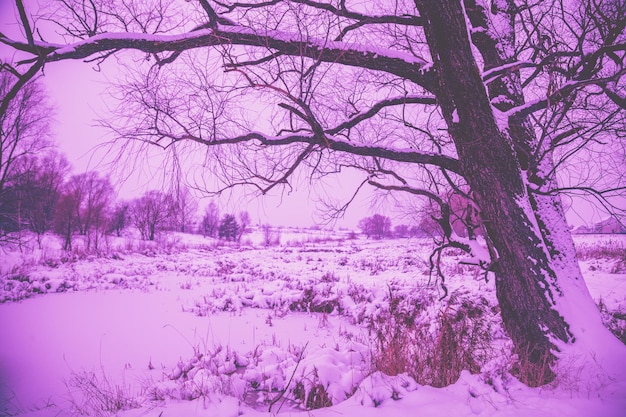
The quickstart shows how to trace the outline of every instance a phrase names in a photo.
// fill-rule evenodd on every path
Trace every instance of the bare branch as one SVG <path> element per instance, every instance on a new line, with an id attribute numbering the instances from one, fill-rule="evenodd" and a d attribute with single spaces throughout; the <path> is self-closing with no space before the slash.
<path id="1" fill-rule="evenodd" d="M 440 206 L 443 206 L 445 203 L 439 196 L 432 192 L 424 189 L 415 188 L 407 185 L 398 186 L 392 185 L 385 185 L 375 181 L 369 179 L 368 183 L 374 187 L 388 191 L 400 191 L 407 192 L 411 194 L 426 197 L 435 202 Z"/>
<path id="2" fill-rule="evenodd" d="M 340 42 L 323 41 L 312 39 L 303 40 L 301 35 L 293 35 L 268 30 L 261 34 L 243 27 L 221 27 L 215 30 L 205 29 L 180 35 L 158 35 L 115 33 L 97 35 L 70 45 L 59 45 L 37 42 L 33 46 L 9 39 L 0 34 L 0 42 L 20 50 L 37 55 L 45 55 L 45 62 L 51 62 L 72 59 L 83 59 L 95 54 L 112 50 L 133 49 L 152 54 L 171 51 L 175 52 L 197 48 L 224 45 L 245 45 L 273 49 L 287 55 L 305 57 L 327 62 L 370 69 L 389 73 L 405 78 L 429 90 L 434 88 L 433 74 L 422 69 L 426 62 L 413 56 L 396 51 L 372 49 L 364 46 L 350 45 Z"/>
<path id="3" fill-rule="evenodd" d="M 624 110 L 626 110 L 626 96 L 622 95 L 619 94 L 615 89 L 610 87 L 606 85 L 601 85 L 602 88 L 607 97 L 614 103 L 618 106 Z"/>
<path id="4" fill-rule="evenodd" d="M 5 114 L 8 108 L 10 103 L 17 95 L 22 88 L 31 80 L 32 80 L 39 70 L 43 68 L 44 62 L 42 59 L 38 59 L 35 64 L 31 66 L 27 72 L 19 77 L 17 81 L 14 85 L 6 94 L 2 99 L 0 103 L 0 116 Z"/>
<path id="5" fill-rule="evenodd" d="M 409 104 L 417 104 L 436 105 L 436 99 L 431 96 L 405 96 L 401 97 L 386 99 L 374 104 L 372 107 L 351 117 L 350 119 L 331 129 L 327 129 L 327 133 L 334 135 L 344 130 L 350 129 L 364 120 L 371 118 L 381 110 L 386 107 Z"/>
<path id="6" fill-rule="evenodd" d="M 16 0 L 16 4 L 20 17 L 29 45 L 34 45 L 34 41 L 33 34 L 28 18 L 26 14 L 22 0 Z"/>
<path id="7" fill-rule="evenodd" d="M 394 149 L 378 146 L 361 145 L 327 135 L 322 138 L 315 135 L 301 135 L 297 134 L 282 136 L 269 136 L 259 132 L 252 132 L 239 136 L 227 138 L 203 139 L 190 134 L 177 136 L 165 132 L 157 131 L 161 137 L 167 137 L 173 142 L 188 140 L 208 146 L 216 146 L 257 141 L 260 145 L 271 146 L 282 146 L 300 143 L 306 143 L 312 145 L 316 145 L 333 150 L 355 155 L 381 158 L 401 162 L 430 165 L 434 165 L 455 173 L 461 175 L 458 160 L 444 155 L 410 150 Z"/>
<path id="8" fill-rule="evenodd" d="M 339 8 L 327 3 L 323 3 L 310 0 L 292 0 L 293 3 L 302 4 L 318 10 L 323 10 L 330 13 L 335 16 L 358 21 L 361 25 L 370 24 L 391 24 L 407 26 L 422 26 L 424 23 L 424 19 L 418 16 L 406 15 L 388 15 L 372 16 L 348 10 L 343 2 Z M 281 0 L 273 0 L 259 3 L 251 3 L 237 2 L 229 5 L 218 1 L 215 2 L 223 7 L 229 12 L 239 9 L 243 9 L 264 8 L 278 4 Z"/>
<path id="9" fill-rule="evenodd" d="M 530 102 L 513 108 L 504 113 L 509 120 L 522 120 L 531 114 L 556 105 L 568 99 L 571 94 L 588 86 L 593 85 L 601 86 L 613 81 L 622 74 L 617 74 L 608 78 L 590 79 L 586 79 L 579 81 L 574 81 L 567 83 L 553 93 L 542 99 Z M 622 72 L 626 73 L 626 69 Z"/>

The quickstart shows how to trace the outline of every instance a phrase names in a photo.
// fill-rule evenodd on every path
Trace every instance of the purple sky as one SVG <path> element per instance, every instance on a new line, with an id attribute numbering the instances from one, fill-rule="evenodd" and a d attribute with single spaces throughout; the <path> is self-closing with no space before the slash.
<path id="1" fill-rule="evenodd" d="M 109 138 L 107 131 L 94 125 L 98 115 L 106 116 L 106 99 L 109 79 L 115 79 L 116 75 L 111 69 L 115 67 L 115 57 L 105 63 L 103 72 L 95 71 L 93 65 L 80 62 L 60 62 L 45 66 L 43 82 L 56 110 L 53 127 L 55 140 L 72 165 L 74 174 L 94 169 L 111 175 L 121 198 L 129 199 L 140 195 L 148 189 L 161 187 L 163 183 L 163 171 L 158 154 L 152 164 L 145 163 L 125 179 L 111 171 L 106 153 L 108 147 L 98 147 Z M 289 195 L 276 192 L 264 198 L 252 198 L 244 191 L 221 197 L 217 201 L 222 212 L 248 210 L 255 222 L 295 226 L 309 226 L 314 224 L 316 198 L 306 186 L 296 184 L 295 191 Z M 17 27 L 13 1 L 0 0 L 0 31 L 8 36 L 22 38 Z M 338 226 L 355 227 L 359 219 L 370 214 L 369 198 L 365 197 L 356 201 L 345 220 L 337 222 Z M 355 179 L 343 177 L 331 182 L 328 193 L 339 198 L 351 192 L 355 186 Z M 4 60 L 13 60 L 7 48 L 0 45 L 0 57 Z M 200 199 L 200 206 L 207 205 L 209 198 Z"/>
<path id="2" fill-rule="evenodd" d="M 94 120 L 99 114 L 106 115 L 106 105 L 105 100 L 107 87 L 105 74 L 94 71 L 86 64 L 78 62 L 61 62 L 47 67 L 44 81 L 50 95 L 56 105 L 57 112 L 54 125 L 55 137 L 61 149 L 71 162 L 75 172 L 90 170 L 98 170 L 104 173 L 110 172 L 106 151 L 108 147 L 97 147 L 108 139 L 108 132 L 96 126 Z M 218 204 L 223 212 L 247 209 L 255 221 L 292 226 L 310 226 L 313 221 L 316 195 L 311 195 L 306 185 L 299 185 L 291 195 L 285 194 L 282 199 L 278 190 L 266 197 L 257 199 L 245 196 L 247 190 L 219 198 Z M 117 182 L 117 187 L 122 198 L 134 198 L 150 188 L 159 188 L 163 183 L 163 174 L 160 153 L 155 147 L 155 157 L 152 163 L 145 163 L 129 177 L 123 180 L 113 172 L 112 180 Z M 369 205 L 365 198 L 357 201 L 350 214 L 351 218 L 337 224 L 354 227 L 359 218 L 368 215 Z M 338 179 L 330 193 L 338 197 L 351 192 L 356 187 L 354 179 L 345 176 Z M 209 203 L 206 198 L 201 201 L 201 205 Z"/>
<path id="3" fill-rule="evenodd" d="M 62 152 L 68 157 L 75 173 L 98 169 L 105 174 L 110 173 L 105 147 L 96 148 L 107 140 L 107 131 L 94 125 L 98 115 L 106 115 L 107 78 L 115 79 L 115 58 L 110 58 L 105 64 L 103 73 L 95 71 L 92 65 L 80 62 L 59 62 L 46 66 L 43 81 L 56 109 L 54 126 L 55 138 Z M 217 201 L 223 212 L 248 210 L 256 222 L 297 226 L 308 226 L 313 223 L 317 194 L 321 188 L 310 190 L 307 184 L 295 184 L 296 191 L 290 195 L 285 194 L 281 197 L 279 192 L 259 199 L 242 196 L 246 193 L 235 193 L 231 198 L 225 197 Z M 151 164 L 143 164 L 142 171 L 136 170 L 122 182 L 119 175 L 112 177 L 121 198 L 134 198 L 148 189 L 161 187 L 163 180 L 163 171 L 158 156 Z M 371 192 L 364 192 L 349 210 L 346 219 L 336 224 L 340 226 L 355 227 L 359 219 L 378 211 L 393 216 L 394 209 L 390 204 L 371 208 Z M 336 199 L 347 200 L 358 183 L 359 179 L 345 174 L 324 185 L 324 192 Z M 9 36 L 19 37 L 13 2 L 6 0 L 0 0 L 0 31 Z M 597 221 L 606 216 L 593 211 L 583 201 L 576 201 L 576 210 L 568 211 L 568 221 L 576 226 L 586 221 Z M 0 47 L 0 58 L 11 59 L 6 48 Z M 207 198 L 200 201 L 201 207 L 209 202 Z"/>

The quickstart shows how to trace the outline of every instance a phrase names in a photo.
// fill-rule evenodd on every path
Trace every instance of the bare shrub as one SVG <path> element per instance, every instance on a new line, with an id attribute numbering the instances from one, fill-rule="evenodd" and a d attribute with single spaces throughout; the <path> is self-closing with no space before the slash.
<path id="1" fill-rule="evenodd" d="M 332 293 L 330 287 L 321 290 L 314 286 L 309 286 L 304 288 L 300 297 L 296 300 L 290 303 L 289 308 L 292 311 L 296 311 L 320 313 L 330 314 L 334 312 L 342 313 L 343 310 L 339 299 L 336 293 Z"/>
<path id="2" fill-rule="evenodd" d="M 267 247 L 280 245 L 280 232 L 274 229 L 269 225 L 262 225 L 263 239 L 263 245 Z"/>
<path id="3" fill-rule="evenodd" d="M 390 287 L 389 296 L 389 310 L 370 321 L 369 329 L 374 338 L 375 345 L 373 362 L 375 369 L 389 375 L 396 375 L 406 372 L 420 384 L 441 387 L 456 383 L 462 370 L 468 370 L 473 373 L 479 373 L 482 367 L 492 355 L 491 340 L 491 326 L 486 314 L 489 314 L 488 303 L 484 298 L 477 302 L 453 292 L 444 308 L 432 317 L 434 304 L 430 296 L 423 294 L 416 298 L 398 294 Z"/>
<path id="4" fill-rule="evenodd" d="M 332 282 L 338 282 L 340 279 L 334 272 L 328 271 L 327 272 L 323 274 L 321 278 L 321 282 L 331 283 Z"/>
<path id="5" fill-rule="evenodd" d="M 525 349 L 525 351 L 517 351 L 517 353 L 513 359 L 513 364 L 510 370 L 510 374 L 521 380 L 529 381 L 528 386 L 539 386 L 538 381 L 541 381 L 547 375 L 554 375 L 551 365 L 552 359 L 549 354 L 544 353 L 542 354 L 537 352 L 532 346 L 528 345 Z"/>
<path id="6" fill-rule="evenodd" d="M 157 244 L 156 247 L 161 253 L 165 253 L 170 254 L 175 252 L 184 251 L 188 249 L 188 245 L 183 242 L 180 236 L 172 234 L 163 234 L 157 236 L 156 240 Z"/>

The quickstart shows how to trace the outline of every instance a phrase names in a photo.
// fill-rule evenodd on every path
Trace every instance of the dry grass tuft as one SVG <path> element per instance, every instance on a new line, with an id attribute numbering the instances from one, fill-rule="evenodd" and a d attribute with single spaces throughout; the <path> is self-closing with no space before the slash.
<path id="1" fill-rule="evenodd" d="M 452 294 L 444 308 L 432 318 L 432 310 L 427 303 L 416 302 L 407 298 L 399 298 L 390 290 L 390 310 L 370 323 L 370 331 L 374 337 L 375 345 L 373 362 L 375 369 L 389 375 L 396 375 L 406 372 L 420 384 L 441 387 L 456 383 L 462 370 L 468 370 L 473 373 L 479 373 L 482 367 L 493 355 L 491 344 L 491 326 L 487 317 L 489 313 L 488 304 L 484 299 L 477 302 Z"/>
<path id="2" fill-rule="evenodd" d="M 71 405 L 74 413 L 87 416 L 107 417 L 120 411 L 124 411 L 141 407 L 141 403 L 137 399 L 132 393 L 130 387 L 125 385 L 113 384 L 103 373 L 100 378 L 93 372 L 84 372 L 73 373 L 66 384 L 68 388 Z"/>
<path id="3" fill-rule="evenodd" d="M 576 252 L 579 260 L 602 259 L 614 259 L 623 262 L 626 260 L 626 247 L 622 241 L 616 240 L 610 240 L 606 241 L 597 242 L 590 244 L 584 243 L 576 245 Z"/>
<path id="4" fill-rule="evenodd" d="M 600 311 L 603 323 L 622 343 L 626 344 L 626 311 L 621 308 L 614 311 L 610 311 L 607 306 L 601 298 L 598 303 L 598 307 Z"/>

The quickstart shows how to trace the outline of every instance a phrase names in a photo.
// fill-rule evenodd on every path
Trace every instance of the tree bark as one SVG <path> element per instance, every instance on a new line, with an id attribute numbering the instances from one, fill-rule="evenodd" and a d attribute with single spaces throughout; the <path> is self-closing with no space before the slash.
<path id="1" fill-rule="evenodd" d="M 416 5 L 427 22 L 425 32 L 439 80 L 436 93 L 458 153 L 463 174 L 471 187 L 481 210 L 481 216 L 487 232 L 497 251 L 498 258 L 493 268 L 496 278 L 496 290 L 505 329 L 513 341 L 519 360 L 515 370 L 522 381 L 531 386 L 543 385 L 554 379 L 556 341 L 573 342 L 573 337 L 568 324 L 555 307 L 560 289 L 557 283 L 557 276 L 545 246 L 535 217 L 520 163 L 510 138 L 499 124 L 492 108 L 471 49 L 468 34 L 468 27 L 460 0 L 442 0 L 438 1 L 416 0 Z"/>

